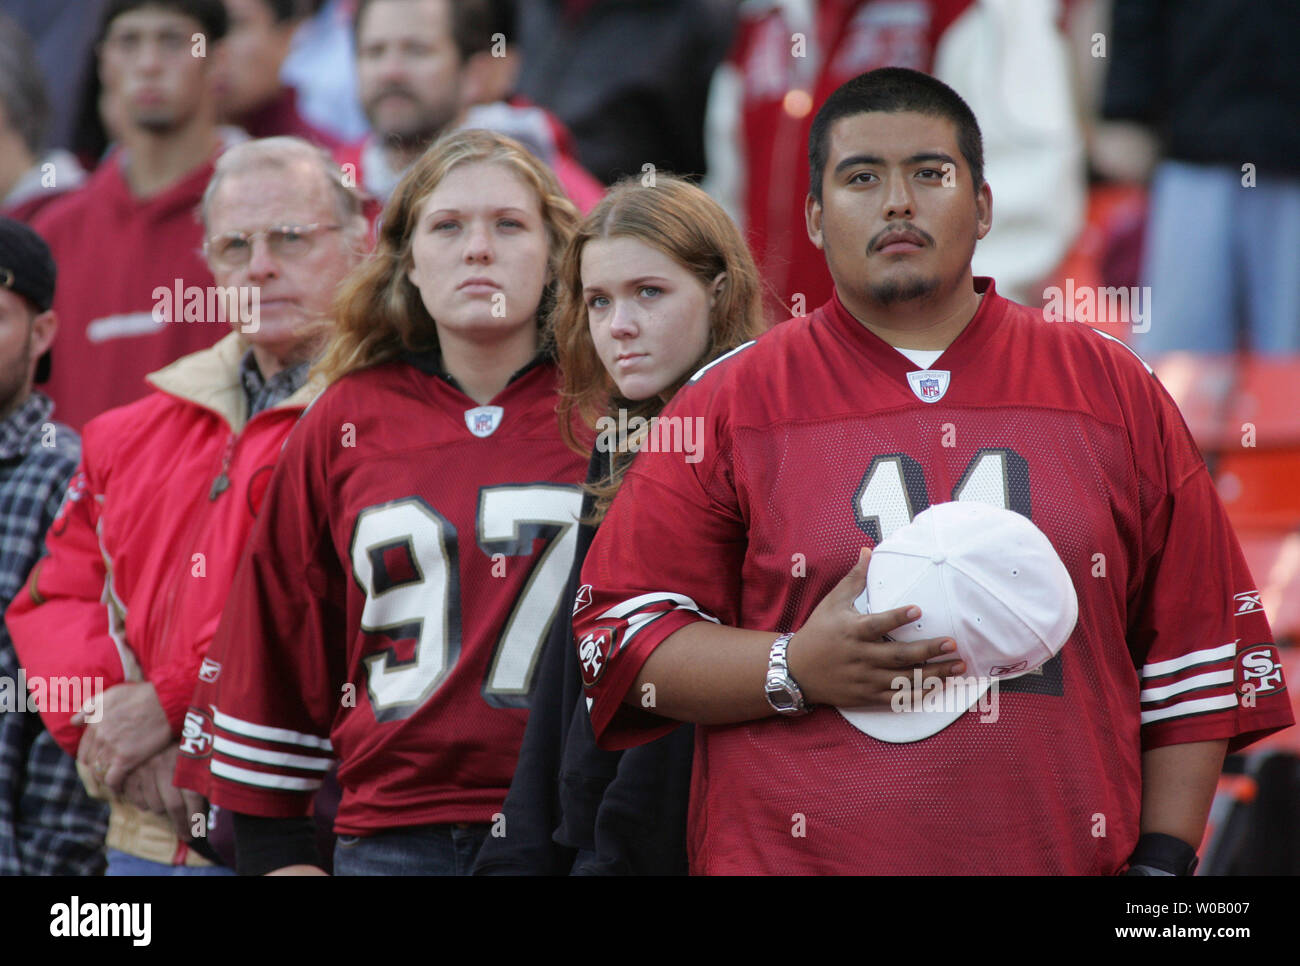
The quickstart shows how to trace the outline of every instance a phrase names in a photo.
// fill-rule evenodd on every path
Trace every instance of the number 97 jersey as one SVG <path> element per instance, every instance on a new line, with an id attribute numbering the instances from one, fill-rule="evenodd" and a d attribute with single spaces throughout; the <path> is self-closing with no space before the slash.
<path id="1" fill-rule="evenodd" d="M 502 803 L 516 764 L 534 670 L 552 623 L 569 616 L 560 599 L 574 558 L 585 459 L 565 448 L 556 425 L 556 370 L 542 361 L 520 372 L 488 406 L 479 406 L 437 372 L 435 357 L 410 357 L 349 375 L 326 391 L 291 435 L 269 485 L 249 549 L 242 561 L 184 729 L 177 783 L 204 791 L 214 803 L 236 812 L 273 817 L 304 816 L 324 773 L 336 758 L 343 795 L 335 827 L 339 833 L 364 835 L 385 828 L 435 823 L 489 821 Z"/>

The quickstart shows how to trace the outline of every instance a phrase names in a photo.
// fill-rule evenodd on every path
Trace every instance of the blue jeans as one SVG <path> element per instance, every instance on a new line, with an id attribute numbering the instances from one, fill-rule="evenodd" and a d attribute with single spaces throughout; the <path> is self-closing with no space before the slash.
<path id="1" fill-rule="evenodd" d="M 338 835 L 334 855 L 334 875 L 341 876 L 384 875 L 391 876 L 465 876 L 470 874 L 477 855 L 490 829 L 489 824 L 429 825 L 388 830 L 367 836 Z"/>
<path id="2" fill-rule="evenodd" d="M 107 876 L 234 876 L 235 870 L 222 866 L 193 867 L 169 865 L 155 862 L 111 848 L 107 852 Z"/>
<path id="3" fill-rule="evenodd" d="M 1266 174 L 1255 187 L 1243 187 L 1241 167 L 1200 165 L 1166 160 L 1158 166 L 1152 183 L 1142 282 L 1150 287 L 1153 308 L 1149 332 L 1135 336 L 1134 348 L 1149 361 L 1163 353 L 1178 350 L 1208 353 L 1232 353 L 1241 329 L 1248 346 L 1259 354 L 1280 354 L 1300 351 L 1300 190 L 1300 178 Z"/>

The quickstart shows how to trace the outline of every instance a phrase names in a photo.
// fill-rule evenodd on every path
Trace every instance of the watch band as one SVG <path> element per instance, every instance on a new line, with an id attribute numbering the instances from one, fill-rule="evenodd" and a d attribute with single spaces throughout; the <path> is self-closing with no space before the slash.
<path id="1" fill-rule="evenodd" d="M 780 714 L 791 716 L 807 714 L 809 710 L 801 689 L 790 673 L 786 655 L 788 644 L 795 634 L 787 633 L 777 638 L 772 645 L 769 654 L 769 665 L 765 685 L 765 693 L 770 706 Z"/>

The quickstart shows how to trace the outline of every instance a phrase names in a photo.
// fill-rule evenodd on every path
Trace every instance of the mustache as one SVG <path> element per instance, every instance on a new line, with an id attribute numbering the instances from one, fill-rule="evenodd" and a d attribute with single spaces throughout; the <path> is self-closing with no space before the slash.
<path id="1" fill-rule="evenodd" d="M 410 88 L 403 85 L 392 85 L 381 89 L 367 99 L 367 104 L 373 104 L 385 97 L 392 95 L 398 95 L 412 101 L 417 101 L 418 99 L 415 94 Z"/>
<path id="2" fill-rule="evenodd" d="M 934 245 L 934 238 L 908 221 L 894 224 L 883 230 L 871 239 L 868 247 L 868 251 L 876 251 L 886 239 L 895 236 L 907 234 L 914 234 L 924 240 L 927 245 Z"/>

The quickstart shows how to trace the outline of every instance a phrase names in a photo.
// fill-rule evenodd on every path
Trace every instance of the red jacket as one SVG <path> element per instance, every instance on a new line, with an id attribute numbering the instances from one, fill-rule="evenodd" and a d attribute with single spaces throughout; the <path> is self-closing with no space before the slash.
<path id="1" fill-rule="evenodd" d="M 104 690 L 125 681 L 151 681 L 177 736 L 267 482 L 285 439 L 317 388 L 309 383 L 283 403 L 245 421 L 247 407 L 237 368 L 246 345 L 233 333 L 211 348 L 188 356 L 148 378 L 158 391 L 134 404 L 109 411 L 88 423 L 83 434 L 82 464 L 47 538 L 48 556 L 40 562 L 4 616 L 28 676 L 102 676 Z M 71 708 L 43 709 L 43 720 L 56 742 L 75 755 L 83 730 L 70 724 Z M 222 491 L 213 484 L 224 474 L 230 484 Z"/>
<path id="2" fill-rule="evenodd" d="M 47 206 L 31 223 L 49 244 L 59 270 L 54 304 L 61 324 L 53 348 L 53 374 L 44 391 L 53 398 L 62 419 L 79 430 L 88 420 L 110 408 L 138 400 L 148 391 L 144 376 L 187 354 L 210 346 L 229 329 L 210 319 L 184 321 L 185 304 L 197 306 L 200 300 L 185 294 L 187 289 L 205 291 L 214 282 L 201 254 L 203 232 L 197 209 L 213 168 L 207 162 L 161 193 L 144 200 L 133 196 L 121 171 L 120 150 L 102 163 L 86 184 Z M 155 307 L 163 319 L 180 281 L 183 302 L 166 322 L 155 322 Z M 169 292 L 166 301 L 154 296 L 159 286 Z"/>

